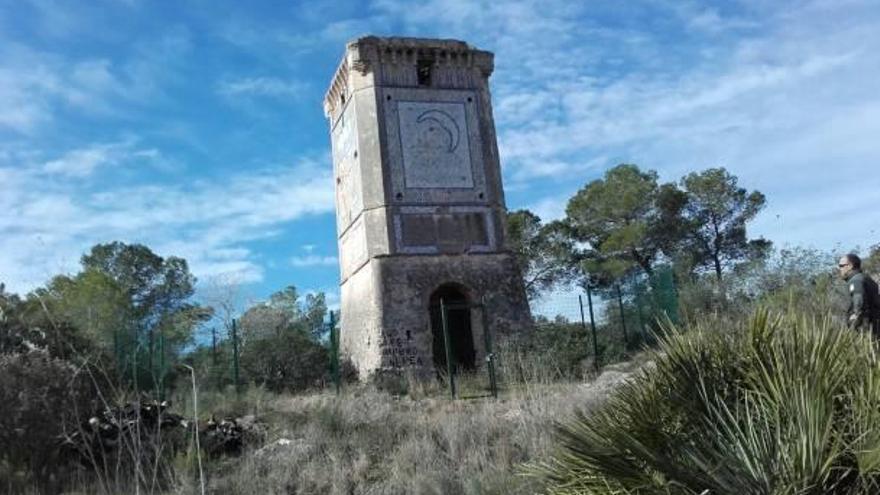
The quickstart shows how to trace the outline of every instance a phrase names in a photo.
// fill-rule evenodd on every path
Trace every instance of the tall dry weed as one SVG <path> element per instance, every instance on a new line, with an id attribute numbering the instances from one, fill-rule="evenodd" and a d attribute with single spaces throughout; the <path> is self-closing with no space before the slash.
<path id="1" fill-rule="evenodd" d="M 510 391 L 499 401 L 486 398 L 452 401 L 441 393 L 430 397 L 395 396 L 365 388 L 351 389 L 339 397 L 329 394 L 282 398 L 269 405 L 266 415 L 272 418 L 269 444 L 245 457 L 242 461 L 215 471 L 209 486 L 212 493 L 252 494 L 275 493 L 382 494 L 532 494 L 537 488 L 535 480 L 520 475 L 521 465 L 548 455 L 551 447 L 550 433 L 553 421 L 600 400 L 588 385 L 568 383 L 545 388 L 525 387 Z"/>

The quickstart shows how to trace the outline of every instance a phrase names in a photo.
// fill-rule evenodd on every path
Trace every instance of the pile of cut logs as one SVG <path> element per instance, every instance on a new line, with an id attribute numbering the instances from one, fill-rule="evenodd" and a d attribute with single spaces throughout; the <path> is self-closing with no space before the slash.
<path id="1" fill-rule="evenodd" d="M 188 430 L 189 424 L 182 416 L 169 412 L 170 403 L 166 401 L 142 400 L 127 403 L 121 406 L 105 407 L 82 424 L 77 430 L 63 436 L 61 440 L 61 448 L 71 456 L 78 456 L 83 463 L 91 466 L 118 455 L 143 455 L 152 451 L 158 452 L 161 442 L 175 450 L 184 444 L 182 432 Z"/>
<path id="2" fill-rule="evenodd" d="M 241 454 L 244 443 L 244 429 L 236 418 L 228 418 L 218 421 L 213 416 L 204 426 L 200 427 L 200 435 L 202 447 L 207 454 L 212 457 L 218 457 L 226 455 L 236 456 Z"/>
<path id="3" fill-rule="evenodd" d="M 78 430 L 63 436 L 61 443 L 62 450 L 68 453 L 68 458 L 77 458 L 86 466 L 93 466 L 117 455 L 126 455 L 136 451 L 142 454 L 144 450 L 158 452 L 161 448 L 166 452 L 174 452 L 186 446 L 192 435 L 192 422 L 168 410 L 171 405 L 168 401 L 141 400 L 114 407 L 106 407 L 83 423 Z M 211 457 L 236 456 L 241 454 L 245 444 L 257 444 L 262 441 L 263 433 L 252 415 L 241 418 L 227 418 L 218 420 L 213 415 L 209 421 L 199 424 L 199 435 L 202 449 Z"/>

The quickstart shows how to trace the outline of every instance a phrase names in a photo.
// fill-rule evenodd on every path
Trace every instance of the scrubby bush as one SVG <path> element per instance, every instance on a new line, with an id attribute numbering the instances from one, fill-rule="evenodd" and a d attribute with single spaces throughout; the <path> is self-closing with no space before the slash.
<path id="1" fill-rule="evenodd" d="M 496 358 L 502 383 L 548 383 L 563 380 L 582 380 L 596 371 L 596 350 L 600 367 L 627 359 L 643 346 L 642 334 L 630 328 L 628 347 L 624 342 L 618 320 L 610 320 L 597 326 L 597 342 L 594 349 L 592 332 L 581 324 L 563 320 L 553 321 L 539 320 L 532 331 L 502 339 L 496 345 Z"/>
<path id="2" fill-rule="evenodd" d="M 592 347 L 588 336 L 581 325 L 567 322 L 546 322 L 539 322 L 532 331 L 501 340 L 497 343 L 496 355 L 502 382 L 509 383 L 545 383 L 565 379 L 581 378 L 591 365 Z"/>
<path id="3" fill-rule="evenodd" d="M 82 415 L 91 409 L 89 384 L 84 375 L 72 363 L 49 356 L 46 352 L 35 351 L 26 353 L 0 354 L 0 446 L 0 479 L 7 477 L 12 487 L 17 482 L 28 484 L 41 484 L 62 473 L 65 467 L 59 448 L 65 435 L 75 431 Z"/>
<path id="4" fill-rule="evenodd" d="M 559 449 L 550 461 L 534 469 L 548 482 L 548 493 L 559 494 L 686 494 L 717 493 L 864 494 L 880 492 L 880 368 L 874 346 L 868 337 L 835 325 L 830 319 L 793 314 L 774 316 L 761 309 L 747 322 L 736 327 L 716 326 L 711 319 L 684 330 L 670 328 L 654 356 L 656 364 L 614 394 L 598 411 L 580 415 L 558 428 Z"/>
<path id="5" fill-rule="evenodd" d="M 329 354 L 326 348 L 319 343 L 304 329 L 297 326 L 290 326 L 279 331 L 275 335 L 253 338 L 242 347 L 241 365 L 249 380 L 274 392 L 299 391 L 318 386 L 327 375 L 329 364 Z"/>
<path id="6" fill-rule="evenodd" d="M 806 248 L 795 247 L 780 250 L 768 258 L 739 266 L 732 276 L 719 283 L 711 277 L 680 278 L 677 285 L 681 313 L 685 320 L 692 322 L 717 315 L 724 315 L 733 320 L 747 319 L 757 307 L 765 307 L 777 311 L 792 309 L 812 315 L 844 315 L 846 295 L 833 267 L 837 257 L 832 253 Z"/>

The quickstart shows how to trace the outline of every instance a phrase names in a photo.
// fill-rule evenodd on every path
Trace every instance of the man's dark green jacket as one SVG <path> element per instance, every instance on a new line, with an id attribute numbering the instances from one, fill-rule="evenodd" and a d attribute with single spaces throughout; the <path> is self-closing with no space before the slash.
<path id="1" fill-rule="evenodd" d="M 878 286 L 876 282 L 860 271 L 855 271 L 846 279 L 850 296 L 850 305 L 848 309 L 849 323 L 852 327 L 857 328 L 864 324 L 868 324 L 880 318 L 880 295 L 878 295 Z"/>

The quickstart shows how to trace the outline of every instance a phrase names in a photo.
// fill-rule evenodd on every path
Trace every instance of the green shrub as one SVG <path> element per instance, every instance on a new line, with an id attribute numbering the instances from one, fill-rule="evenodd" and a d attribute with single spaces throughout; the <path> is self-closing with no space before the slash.
<path id="1" fill-rule="evenodd" d="M 20 483 L 40 485 L 47 482 L 49 478 L 63 473 L 65 467 L 60 456 L 60 447 L 63 436 L 76 430 L 78 424 L 91 408 L 90 402 L 91 390 L 87 381 L 74 365 L 66 361 L 51 357 L 47 353 L 35 351 L 26 353 L 0 354 L 0 450 L 0 474 L 15 484 L 16 478 Z"/>
<path id="2" fill-rule="evenodd" d="M 589 416 L 582 413 L 557 429 L 558 449 L 549 461 L 533 469 L 546 480 L 549 494 L 648 494 L 757 493 L 776 494 L 877 493 L 880 488 L 880 366 L 871 340 L 833 324 L 830 320 L 790 314 L 777 317 L 759 309 L 748 323 L 735 328 L 701 324 L 683 331 L 671 328 L 654 354 L 656 366 L 643 370 L 634 380 L 617 391 L 607 403 Z"/>
<path id="3" fill-rule="evenodd" d="M 561 380 L 580 379 L 589 368 L 592 356 L 592 347 L 581 325 L 564 322 L 538 322 L 533 331 L 501 340 L 496 345 L 495 353 L 497 357 L 498 370 L 502 383 L 547 383 Z"/>
<path id="4" fill-rule="evenodd" d="M 296 326 L 292 326 L 279 331 L 274 335 L 253 338 L 242 347 L 241 360 L 241 367 L 249 381 L 262 386 L 273 392 L 299 391 L 320 386 L 326 377 L 329 366 L 329 354 L 326 348 L 314 339 L 306 330 Z"/>
<path id="5" fill-rule="evenodd" d="M 678 280 L 677 287 L 680 312 L 683 320 L 693 322 L 719 314 L 725 315 L 732 320 L 747 319 L 759 306 L 782 312 L 794 307 L 800 313 L 819 316 L 830 314 L 845 314 L 846 293 L 833 268 L 833 263 L 839 257 L 834 254 L 813 249 L 798 247 L 780 250 L 766 260 L 741 265 L 720 283 L 711 276 L 683 277 Z"/>
<path id="6" fill-rule="evenodd" d="M 498 370 L 502 383 L 511 384 L 521 384 L 550 383 L 558 381 L 581 380 L 595 372 L 595 357 L 591 331 L 579 323 L 560 321 L 537 321 L 533 331 L 501 340 L 496 345 L 495 353 L 497 357 Z M 597 325 L 597 345 L 600 367 L 629 359 L 644 344 L 640 334 L 631 332 L 629 336 L 629 349 L 624 344 L 618 320 L 613 320 L 608 323 Z"/>

